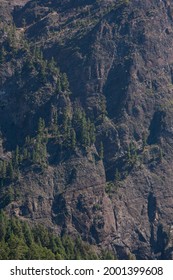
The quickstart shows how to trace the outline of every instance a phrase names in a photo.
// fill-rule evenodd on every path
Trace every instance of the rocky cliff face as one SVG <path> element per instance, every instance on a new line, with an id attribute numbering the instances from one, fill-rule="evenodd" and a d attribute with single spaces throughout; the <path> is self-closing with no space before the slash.
<path id="1" fill-rule="evenodd" d="M 96 126 L 96 141 L 85 149 L 79 145 L 72 153 L 67 149 L 60 153 L 54 142 L 48 139 L 47 167 L 43 170 L 36 165 L 21 165 L 19 178 L 3 186 L 2 194 L 7 197 L 7 190 L 12 187 L 13 199 L 1 204 L 7 211 L 31 222 L 39 221 L 53 228 L 58 233 L 80 234 L 85 241 L 114 250 L 120 259 L 135 256 L 139 259 L 172 259 L 173 190 L 172 185 L 173 138 L 172 131 L 173 50 L 173 4 L 169 1 L 144 0 L 115 1 L 50 1 L 28 1 L 22 7 L 16 0 L 17 7 L 8 11 L 10 21 L 16 24 L 15 37 L 19 38 L 13 48 L 20 50 L 11 55 L 12 48 L 7 41 L 7 32 L 2 23 L 1 50 L 8 52 L 1 64 L 1 127 L 3 146 L 0 150 L 2 160 L 11 158 L 11 151 L 18 145 L 22 146 L 27 135 L 34 137 L 39 116 L 43 117 L 48 128 L 51 124 L 52 115 L 56 108 L 60 113 L 67 109 L 71 119 L 77 103 Z M 70 95 L 58 94 L 56 89 L 57 73 L 49 71 L 43 83 L 42 68 L 26 69 L 26 52 L 34 56 L 34 46 L 38 46 L 43 53 L 44 60 L 51 61 L 52 56 L 62 71 L 68 75 Z M 25 44 L 20 38 L 24 38 L 29 42 L 30 48 Z"/>
<path id="2" fill-rule="evenodd" d="M 30 221 L 43 223 L 50 227 L 55 229 L 56 232 L 76 236 L 80 233 L 80 234 L 84 240 L 94 244 L 103 242 L 105 245 L 110 247 L 109 243 L 111 240 L 110 234 L 114 234 L 115 228 L 114 217 L 110 201 L 106 195 L 104 190 L 105 186 L 105 176 L 103 166 L 100 161 L 96 162 L 94 158 L 96 154 L 95 149 L 92 149 L 87 155 L 81 154 L 74 155 L 65 161 L 61 161 L 61 164 L 54 166 L 49 166 L 43 173 L 38 170 L 30 169 L 26 171 L 15 186 L 15 194 L 20 193 L 19 198 L 6 207 L 11 214 L 14 214 L 23 219 Z M 23 193 L 21 195 L 21 189 Z"/>

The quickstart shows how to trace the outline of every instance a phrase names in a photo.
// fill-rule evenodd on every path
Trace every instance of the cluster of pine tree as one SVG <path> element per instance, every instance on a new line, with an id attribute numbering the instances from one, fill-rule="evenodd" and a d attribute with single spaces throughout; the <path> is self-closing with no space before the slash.
<path id="1" fill-rule="evenodd" d="M 48 160 L 47 148 L 49 141 L 53 139 L 54 143 L 58 146 L 60 151 L 65 150 L 69 150 L 74 151 L 77 147 L 86 149 L 96 142 L 95 124 L 87 117 L 83 109 L 79 106 L 74 106 L 74 112 L 70 112 L 68 107 L 65 108 L 63 114 L 59 117 L 60 113 L 56 112 L 53 118 L 53 123 L 45 125 L 44 119 L 40 118 L 38 122 L 38 129 L 35 137 L 27 137 L 23 147 L 16 147 L 16 150 L 12 152 L 12 156 L 11 160 L 4 160 L 0 161 L 0 185 L 2 186 L 6 183 L 18 178 L 20 174 L 20 168 L 26 161 L 31 163 L 38 164 L 42 167 L 46 168 Z M 49 62 L 45 59 L 42 52 L 39 47 L 31 45 L 24 37 L 21 32 L 17 31 L 16 27 L 12 25 L 4 26 L 4 35 L 6 39 L 1 47 L 0 54 L 0 58 L 1 62 L 6 60 L 11 55 L 23 60 L 22 66 L 17 69 L 15 74 L 19 87 L 19 91 L 23 89 L 22 82 L 20 87 L 20 81 L 25 81 L 24 77 L 34 76 L 34 84 L 38 81 L 46 84 L 47 83 L 51 84 L 52 89 L 55 94 L 60 94 L 68 97 L 70 93 L 68 79 L 66 73 L 61 73 L 53 58 Z"/>
<path id="2" fill-rule="evenodd" d="M 56 86 L 54 79 L 57 79 L 57 83 L 59 83 L 64 90 L 68 90 L 68 87 L 63 86 L 66 75 L 61 73 L 60 72 L 59 68 L 56 66 L 56 62 L 53 58 L 49 61 L 45 59 L 44 58 L 43 53 L 39 47 L 32 47 L 26 42 L 25 41 L 24 50 L 24 63 L 22 68 L 20 72 L 18 75 L 20 74 L 22 78 L 27 74 L 28 76 L 30 72 L 30 75 L 34 76 L 37 82 L 42 82 L 40 83 L 46 84 L 47 82 L 52 83 L 52 87 L 55 83 Z"/>
<path id="3" fill-rule="evenodd" d="M 86 147 L 91 145 L 95 143 L 96 140 L 95 127 L 94 123 L 88 118 L 86 116 L 85 112 L 79 108 L 76 108 L 74 113 L 74 117 L 73 119 L 74 125 L 77 129 L 76 130 L 77 137 L 83 146 Z"/>
<path id="4" fill-rule="evenodd" d="M 23 147 L 16 146 L 16 150 L 12 152 L 12 159 L 8 160 L 0 161 L 0 183 L 2 187 L 5 182 L 9 182 L 13 180 L 18 178 L 20 173 L 20 168 L 26 161 L 32 164 L 39 164 L 43 168 L 47 167 L 48 160 L 47 159 L 47 145 L 49 141 L 53 139 L 56 145 L 58 145 L 60 149 L 68 149 L 72 151 L 76 149 L 77 147 L 82 148 L 86 148 L 90 146 L 95 143 L 96 139 L 95 130 L 95 126 L 88 117 L 87 119 L 85 112 L 80 108 L 76 108 L 71 118 L 66 110 L 64 113 L 61 123 L 58 123 L 58 118 L 57 114 L 54 115 L 53 122 L 49 127 L 46 127 L 44 119 L 39 118 L 37 131 L 36 136 L 32 138 L 28 136 L 25 140 Z"/>
<path id="5" fill-rule="evenodd" d="M 0 61 L 1 63 L 5 61 L 7 56 L 8 57 L 11 56 L 16 55 L 18 48 L 19 43 L 19 39 L 17 35 L 16 37 L 16 29 L 15 25 L 5 25 L 5 23 L 1 31 L 1 37 L 6 40 L 4 40 L 4 44 L 1 46 L 0 55 Z"/>
<path id="6" fill-rule="evenodd" d="M 21 60 L 24 62 L 20 65 L 23 67 L 18 66 L 16 69 L 16 79 L 19 83 L 27 77 L 34 77 L 36 83 L 40 83 L 44 84 L 49 83 L 54 88 L 56 93 L 62 91 L 69 95 L 69 85 L 66 73 L 60 73 L 60 71 L 56 64 L 55 59 L 47 60 L 45 59 L 43 53 L 39 47 L 35 45 L 33 47 L 26 39 L 21 31 L 16 29 L 15 25 L 4 25 L 2 32 L 3 41 L 0 45 L 0 66 L 2 66 L 7 60 L 12 62 L 14 57 L 17 60 Z"/>
<path id="7" fill-rule="evenodd" d="M 43 167 L 46 167 L 47 161 L 47 150 L 46 146 L 48 141 L 47 130 L 45 129 L 45 125 L 44 120 L 40 118 L 39 121 L 37 134 L 35 138 L 26 137 L 25 145 L 21 148 L 20 149 L 18 145 L 15 150 L 15 151 L 12 152 L 12 158 L 13 159 L 9 160 L 0 161 L 0 184 L 1 188 L 4 184 L 4 183 L 9 182 L 15 179 L 18 179 L 20 172 L 20 167 L 24 161 L 30 161 L 31 163 L 35 163 L 39 164 Z"/>
<path id="8" fill-rule="evenodd" d="M 19 147 L 17 146 L 15 151 L 12 154 L 12 159 L 10 160 L 1 160 L 0 163 L 0 184 L 1 188 L 3 186 L 5 182 L 9 181 L 9 182 L 13 180 L 18 178 L 19 174 L 19 164 L 20 160 Z"/>
<path id="9" fill-rule="evenodd" d="M 29 137 L 30 136 L 26 137 L 24 146 L 21 149 L 21 162 L 28 160 L 32 163 L 36 163 L 41 165 L 42 167 L 46 167 L 47 165 L 47 152 L 48 134 L 48 130 L 45 126 L 45 123 L 43 119 L 41 118 L 39 118 L 38 127 L 37 133 L 35 137 L 31 138 Z"/>
<path id="10" fill-rule="evenodd" d="M 58 146 L 60 151 L 64 151 L 62 150 L 69 151 L 73 151 L 77 148 L 82 149 L 86 149 L 96 142 L 95 124 L 88 118 L 87 117 L 84 111 L 81 107 L 76 106 L 73 113 L 68 109 L 68 107 L 65 108 L 63 113 L 60 117 L 56 111 L 53 116 L 51 125 L 47 128 L 49 137 L 48 136 L 48 141 L 52 141 L 53 139 L 54 144 Z"/>
<path id="11" fill-rule="evenodd" d="M 19 219 L 14 217 L 10 218 L 1 211 L 0 214 L 0 259 L 9 260 L 15 259 L 18 260 L 31 260 L 35 259 L 56 260 L 70 260 L 83 259 L 87 260 L 92 259 L 114 259 L 113 255 L 109 252 L 104 252 L 99 255 L 93 251 L 90 245 L 84 242 L 79 238 L 72 240 L 68 235 L 61 237 L 55 235 L 49 230 L 40 225 L 33 227 L 30 226 L 25 222 L 20 221 Z"/>
<path id="12" fill-rule="evenodd" d="M 95 127 L 94 123 L 88 118 L 86 116 L 85 112 L 80 107 L 76 107 L 74 113 L 69 115 L 68 109 L 64 110 L 63 116 L 62 116 L 60 121 L 58 118 L 58 114 L 56 111 L 53 117 L 52 123 L 47 128 L 45 125 L 45 121 L 41 118 L 39 119 L 38 126 L 37 137 L 30 139 L 32 138 L 27 137 L 25 143 L 23 151 L 27 156 L 22 155 L 24 159 L 26 158 L 30 159 L 34 163 L 46 164 L 47 156 L 47 144 L 53 140 L 56 145 L 58 145 L 61 150 L 66 149 L 64 150 L 69 150 L 73 151 L 77 148 L 85 148 L 85 149 L 95 143 L 96 140 Z M 28 154 L 28 149 L 31 151 Z"/>

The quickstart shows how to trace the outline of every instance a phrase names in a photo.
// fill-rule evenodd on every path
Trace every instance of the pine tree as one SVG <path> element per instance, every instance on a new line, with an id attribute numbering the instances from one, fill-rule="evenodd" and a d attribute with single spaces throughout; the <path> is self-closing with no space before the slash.
<path id="1" fill-rule="evenodd" d="M 23 149 L 23 159 L 29 159 L 28 156 L 28 151 L 27 147 Z"/>
<path id="2" fill-rule="evenodd" d="M 4 215 L 1 209 L 0 212 L 0 240 L 1 242 L 4 238 L 6 233 L 6 231 L 5 216 Z"/>
<path id="3" fill-rule="evenodd" d="M 45 123 L 44 118 L 43 120 L 40 116 L 38 124 L 38 134 L 42 135 L 44 131 L 45 127 Z"/>
<path id="4" fill-rule="evenodd" d="M 27 136 L 25 139 L 25 145 L 30 145 L 31 141 L 30 136 Z"/>
<path id="5" fill-rule="evenodd" d="M 62 91 L 68 91 L 69 89 L 69 84 L 68 79 L 66 73 L 64 73 L 61 75 L 61 79 Z"/>
<path id="6" fill-rule="evenodd" d="M 81 124 L 81 142 L 84 147 L 85 147 L 89 146 L 90 142 L 89 136 L 88 125 L 86 120 L 86 116 L 84 112 L 82 113 Z"/>
<path id="7" fill-rule="evenodd" d="M 56 64 L 54 58 L 52 57 L 50 62 L 48 63 L 48 67 L 50 71 L 54 72 L 56 68 Z"/>
<path id="8" fill-rule="evenodd" d="M 161 163 L 163 159 L 163 152 L 162 148 L 159 148 L 159 159 Z"/>
<path id="9" fill-rule="evenodd" d="M 8 169 L 9 167 L 9 176 L 10 180 L 13 180 L 14 178 L 14 171 L 12 162 L 10 161 L 9 165 Z"/>
<path id="10" fill-rule="evenodd" d="M 5 161 L 3 161 L 2 170 L 2 178 L 5 179 L 6 179 L 7 175 L 7 165 Z"/>
<path id="11" fill-rule="evenodd" d="M 131 149 L 129 144 L 127 154 L 129 162 L 131 159 Z"/>
<path id="12" fill-rule="evenodd" d="M 3 239 L 0 243 L 0 260 L 8 260 L 9 258 L 9 252 L 10 250 L 8 245 Z"/>
<path id="13" fill-rule="evenodd" d="M 144 148 L 147 144 L 147 139 L 145 133 L 143 133 L 142 138 L 143 148 L 144 150 Z"/>
<path id="14" fill-rule="evenodd" d="M 25 244 L 23 239 L 21 239 L 13 234 L 12 233 L 8 241 L 8 245 L 10 249 L 9 255 L 9 259 L 17 260 L 21 260 L 26 258 L 26 254 L 28 250 L 28 248 L 26 244 Z"/>
<path id="15" fill-rule="evenodd" d="M 58 94 L 62 92 L 61 81 L 58 77 L 58 79 L 56 85 L 56 93 Z"/>
<path id="16" fill-rule="evenodd" d="M 41 154 L 41 161 L 42 163 L 46 163 L 47 155 L 47 148 L 46 144 L 43 144 Z"/>
<path id="17" fill-rule="evenodd" d="M 17 144 L 14 157 L 14 164 L 17 166 L 19 163 L 19 147 Z"/>
<path id="18" fill-rule="evenodd" d="M 119 168 L 116 168 L 115 177 L 115 181 L 119 181 L 120 179 L 120 173 L 118 169 Z"/>
<path id="19" fill-rule="evenodd" d="M 57 142 L 59 143 L 60 139 L 60 134 L 58 124 L 56 127 L 55 125 L 54 131 L 54 135 Z"/>
<path id="20" fill-rule="evenodd" d="M 44 144 L 47 144 L 48 142 L 48 129 L 46 128 L 44 133 L 44 137 L 43 140 Z"/>
<path id="21" fill-rule="evenodd" d="M 91 123 L 90 126 L 90 138 L 91 144 L 94 144 L 96 140 L 96 136 L 95 129 L 96 131 L 94 123 Z"/>
<path id="22" fill-rule="evenodd" d="M 28 245 L 26 246 L 30 246 L 33 242 L 33 236 L 30 228 L 27 223 L 25 223 L 22 225 L 22 229 L 26 244 Z"/>
<path id="23" fill-rule="evenodd" d="M 33 163 L 37 163 L 38 159 L 38 155 L 36 151 L 35 152 L 35 147 L 32 152 L 32 159 Z"/>

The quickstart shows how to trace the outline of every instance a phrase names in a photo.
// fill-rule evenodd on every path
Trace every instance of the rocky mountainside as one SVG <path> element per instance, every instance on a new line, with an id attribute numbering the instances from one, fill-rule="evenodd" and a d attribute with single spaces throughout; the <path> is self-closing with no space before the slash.
<path id="1" fill-rule="evenodd" d="M 69 234 L 73 237 L 80 235 L 82 239 L 99 248 L 104 248 L 112 251 L 121 259 L 135 258 L 140 259 L 173 259 L 173 117 L 173 6 L 172 2 L 167 0 L 107 0 L 103 1 L 95 0 L 45 0 L 19 1 L 1 1 L 0 20 L 0 125 L 1 132 L 0 153 L 1 200 L 0 207 L 8 213 L 32 224 L 40 223 L 52 228 L 57 235 Z"/>

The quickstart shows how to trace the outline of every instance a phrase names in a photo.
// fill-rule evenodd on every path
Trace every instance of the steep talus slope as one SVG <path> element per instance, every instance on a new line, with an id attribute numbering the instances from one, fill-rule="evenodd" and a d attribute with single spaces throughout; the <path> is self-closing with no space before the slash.
<path id="1" fill-rule="evenodd" d="M 103 245 L 113 249 L 120 258 L 127 258 L 134 255 L 139 259 L 172 258 L 173 191 L 172 184 L 173 177 L 172 162 L 173 154 L 172 116 L 173 72 L 173 5 L 168 1 L 146 0 L 112 1 L 50 1 L 30 1 L 25 6 L 14 10 L 13 15 L 18 34 L 24 34 L 30 42 L 31 52 L 35 43 L 43 52 L 44 59 L 51 60 L 53 56 L 61 71 L 67 73 L 71 95 L 57 93 L 55 72 L 46 76 L 47 82 L 40 82 L 39 69 L 36 81 L 34 69 L 29 72 L 24 67 L 23 57 L 19 52 L 16 60 L 22 76 L 18 77 L 13 68 L 13 60 L 10 56 L 3 69 L 2 92 L 6 92 L 10 102 L 3 105 L 1 125 L 2 135 L 6 140 L 7 150 L 18 144 L 23 145 L 24 139 L 28 134 L 34 137 L 39 116 L 44 118 L 48 128 L 51 124 L 51 119 L 56 107 L 59 111 L 67 109 L 71 119 L 77 103 L 96 126 L 96 141 L 85 150 L 79 146 L 72 152 L 67 149 L 60 153 L 54 142 L 48 141 L 48 166 L 44 171 L 35 166 L 22 166 L 19 181 L 11 183 L 15 188 L 15 199 L 9 203 L 5 203 L 7 210 L 29 221 L 39 221 L 53 227 L 57 233 L 69 233 L 74 235 L 78 232 L 83 238 L 93 244 Z M 28 84 L 33 84 L 35 88 L 30 88 Z M 11 155 L 4 152 L 6 158 Z M 13 119 L 13 130 L 10 125 Z M 18 195 L 22 188 L 23 194 Z"/>

